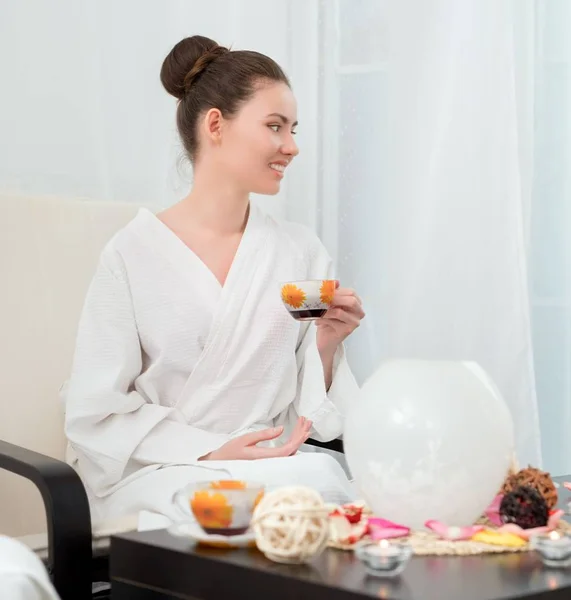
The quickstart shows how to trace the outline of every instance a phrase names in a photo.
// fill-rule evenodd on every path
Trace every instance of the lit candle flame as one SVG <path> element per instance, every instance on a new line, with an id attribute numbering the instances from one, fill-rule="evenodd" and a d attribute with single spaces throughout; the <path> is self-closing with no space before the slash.
<path id="1" fill-rule="evenodd" d="M 380 547 L 383 548 L 387 548 L 389 547 L 389 543 L 386 539 L 382 539 L 379 544 Z"/>
<path id="2" fill-rule="evenodd" d="M 559 540 L 561 536 L 560 535 L 557 531 L 551 531 L 549 535 L 549 539 L 555 541 L 555 540 Z"/>

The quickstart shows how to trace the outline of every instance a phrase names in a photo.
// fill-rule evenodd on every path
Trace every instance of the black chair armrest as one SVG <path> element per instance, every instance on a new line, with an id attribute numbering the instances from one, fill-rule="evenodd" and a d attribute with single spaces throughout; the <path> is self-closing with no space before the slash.
<path id="1" fill-rule="evenodd" d="M 33 482 L 40 492 L 46 509 L 48 533 L 48 566 L 55 587 L 62 600 L 81 600 L 91 598 L 92 536 L 90 511 L 86 491 L 79 477 L 72 467 L 61 461 L 7 442 L 0 440 L 0 468 L 12 472 Z"/>
<path id="2" fill-rule="evenodd" d="M 321 442 L 310 438 L 304 443 L 318 447 L 324 448 L 342 453 L 344 453 L 343 439 L 339 438 L 335 439 L 328 442 Z"/>

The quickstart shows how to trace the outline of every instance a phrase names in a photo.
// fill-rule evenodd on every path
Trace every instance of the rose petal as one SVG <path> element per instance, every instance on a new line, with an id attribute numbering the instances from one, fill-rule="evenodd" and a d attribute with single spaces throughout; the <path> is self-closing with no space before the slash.
<path id="1" fill-rule="evenodd" d="M 503 499 L 503 494 L 497 494 L 493 500 L 486 510 L 485 515 L 492 524 L 500 527 L 503 523 L 500 516 L 499 511 L 502 499 Z"/>
<path id="2" fill-rule="evenodd" d="M 374 528 L 370 529 L 369 536 L 372 540 L 378 540 L 395 538 L 402 537 L 409 535 L 410 530 L 405 528 Z"/>
<path id="3" fill-rule="evenodd" d="M 385 519 L 374 517 L 370 517 L 367 521 L 370 537 L 374 540 L 386 539 L 405 536 L 410 534 L 410 528 L 395 523 Z"/>
<path id="4" fill-rule="evenodd" d="M 452 541 L 469 539 L 476 533 L 483 530 L 484 526 L 470 526 L 462 527 L 448 526 L 436 520 L 426 521 L 425 526 L 435 532 L 440 538 Z"/>
<path id="5" fill-rule="evenodd" d="M 557 509 L 559 510 L 556 510 L 549 516 L 547 526 L 549 530 L 552 530 L 556 528 L 563 515 L 565 514 L 565 511 L 561 509 Z"/>
<path id="6" fill-rule="evenodd" d="M 382 518 L 376 517 L 369 517 L 367 523 L 368 521 L 369 526 L 378 527 L 399 528 L 410 529 L 404 526 Z"/>
<path id="7" fill-rule="evenodd" d="M 531 536 L 539 534 L 546 533 L 550 530 L 547 526 L 539 527 L 528 529 L 523 529 L 518 525 L 514 523 L 508 523 L 499 528 L 497 531 L 501 533 L 508 533 L 516 535 L 525 540 L 529 540 Z"/>
<path id="8" fill-rule="evenodd" d="M 564 513 L 564 511 L 559 509 L 552 512 L 548 520 L 547 525 L 528 529 L 524 529 L 514 523 L 509 523 L 504 525 L 497 530 L 500 532 L 511 533 L 517 535 L 523 539 L 528 540 L 535 535 L 546 533 L 555 529 Z"/>

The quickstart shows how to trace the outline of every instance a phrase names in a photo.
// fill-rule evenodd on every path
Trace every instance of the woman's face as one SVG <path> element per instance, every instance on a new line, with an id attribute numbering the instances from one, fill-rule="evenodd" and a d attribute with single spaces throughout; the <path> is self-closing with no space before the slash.
<path id="1" fill-rule="evenodd" d="M 247 101 L 231 119 L 222 119 L 220 142 L 217 152 L 217 165 L 225 171 L 236 184 L 238 188 L 248 193 L 271 195 L 278 193 L 286 168 L 298 153 L 298 148 L 294 140 L 295 130 L 297 123 L 297 107 L 294 95 L 286 83 L 274 82 L 260 86 L 251 99 Z"/>

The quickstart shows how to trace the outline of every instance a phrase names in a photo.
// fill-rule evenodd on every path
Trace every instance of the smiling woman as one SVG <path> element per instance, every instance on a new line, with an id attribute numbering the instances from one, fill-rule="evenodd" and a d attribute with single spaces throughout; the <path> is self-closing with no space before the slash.
<path id="1" fill-rule="evenodd" d="M 217 151 L 217 168 L 229 172 L 246 191 L 263 194 L 276 194 L 285 168 L 299 152 L 293 138 L 297 117 L 297 106 L 288 79 L 278 64 L 265 55 L 250 51 L 230 51 L 205 37 L 195 36 L 178 42 L 164 62 L 161 72 L 161 80 L 166 90 L 180 100 L 177 111 L 177 123 L 182 142 L 196 172 L 199 168 L 201 151 L 208 154 Z"/>
<path id="2" fill-rule="evenodd" d="M 347 406 L 357 395 L 357 386 L 345 358 L 343 342 L 365 316 L 359 298 L 352 290 L 334 286 L 324 290 L 332 305 L 319 321 L 298 323 L 282 305 L 279 281 L 333 280 L 331 261 L 320 240 L 306 227 L 273 219 L 250 203 L 250 193 L 277 194 L 287 166 L 299 152 L 294 140 L 298 108 L 287 77 L 271 58 L 253 51 L 230 51 L 205 37 L 195 36 L 180 41 L 165 58 L 160 76 L 165 89 L 177 98 L 177 125 L 185 150 L 193 164 L 194 187 L 184 199 L 156 216 L 144 209 L 105 247 L 83 309 L 71 379 L 66 389 L 66 431 L 96 519 L 145 509 L 176 517 L 171 501 L 174 491 L 193 481 L 232 479 L 256 481 L 269 487 L 302 484 L 317 488 L 329 502 L 343 502 L 352 498 L 354 492 L 339 463 L 327 454 L 297 453 L 309 436 L 325 442 L 341 435 Z"/>

